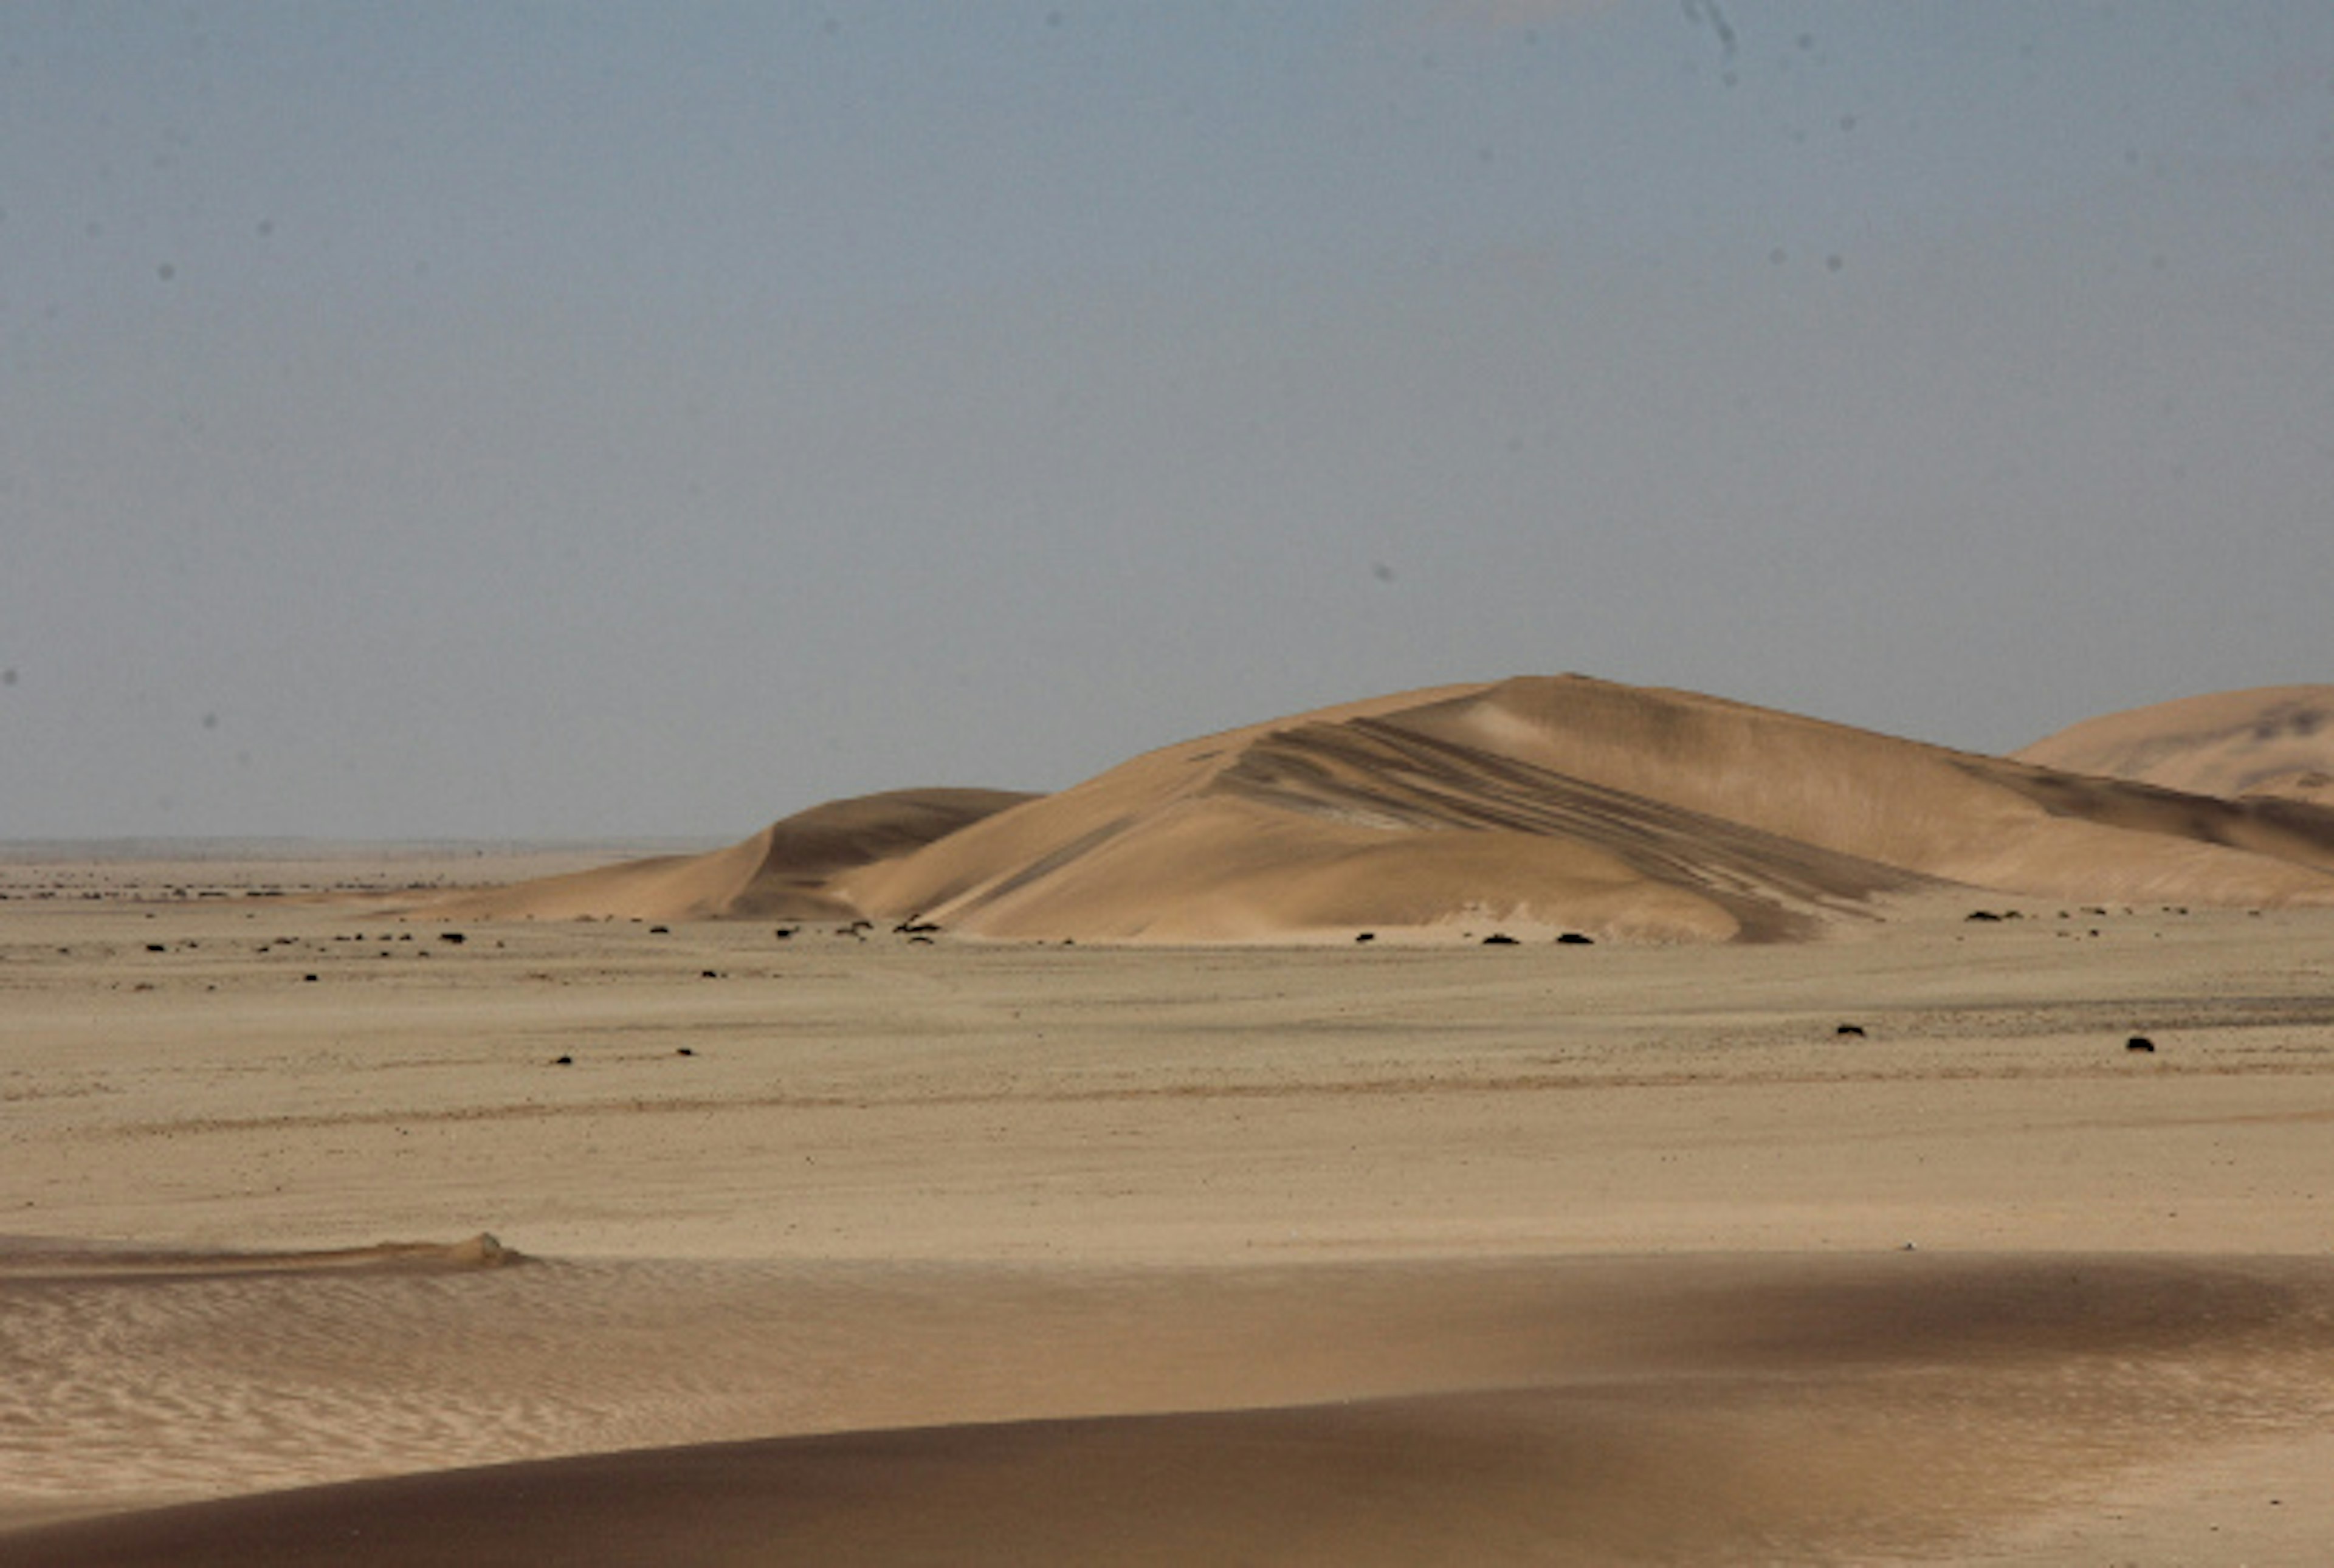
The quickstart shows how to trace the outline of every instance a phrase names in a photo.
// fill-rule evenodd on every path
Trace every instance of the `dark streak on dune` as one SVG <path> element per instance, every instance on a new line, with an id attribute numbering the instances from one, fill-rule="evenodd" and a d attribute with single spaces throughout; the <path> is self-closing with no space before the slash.
<path id="1" fill-rule="evenodd" d="M 358 1247 L 298 1251 L 174 1250 L 0 1237 L 0 1284 L 21 1280 L 68 1281 L 183 1280 L 254 1275 L 297 1275 L 329 1272 L 425 1274 L 504 1267 L 528 1261 L 489 1234 L 482 1233 L 455 1243 L 388 1242 Z"/>
<path id="2" fill-rule="evenodd" d="M 1398 717 L 1298 726 L 1276 733 L 1249 748 L 1211 787 L 1244 794 L 1291 812 L 1385 822 L 1417 831 L 1503 832 L 1572 839 L 1606 851 L 1652 880 L 1693 890 L 1720 904 L 1739 921 L 1746 940 L 1811 936 L 1820 921 L 1790 905 L 1799 902 L 1837 914 L 1863 915 L 1873 894 L 1941 886 L 1934 879 L 1596 784 L 1402 726 Z"/>

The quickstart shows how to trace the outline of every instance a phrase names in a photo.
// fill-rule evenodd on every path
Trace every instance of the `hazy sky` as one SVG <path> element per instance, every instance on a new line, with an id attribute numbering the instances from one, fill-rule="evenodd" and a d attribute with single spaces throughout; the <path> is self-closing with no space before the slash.
<path id="1" fill-rule="evenodd" d="M 227 833 L 354 836 L 738 835 L 825 797 L 919 784 L 1060 787 L 1153 745 L 1316 705 L 1452 680 L 1571 670 L 1697 689 L 1975 749 L 2007 749 L 2093 713 L 2223 688 L 2334 678 L 2334 5 L 1696 0 L 752 5 L 16 3 L 0 6 L 0 837 Z"/>

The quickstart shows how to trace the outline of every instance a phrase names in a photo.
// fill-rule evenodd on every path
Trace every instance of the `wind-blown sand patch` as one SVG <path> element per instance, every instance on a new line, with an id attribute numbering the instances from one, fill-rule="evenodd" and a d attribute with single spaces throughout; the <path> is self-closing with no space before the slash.
<path id="1" fill-rule="evenodd" d="M 189 1289 L 146 1281 L 79 1282 L 39 1348 L 128 1401 L 165 1438 L 170 1380 L 239 1364 L 253 1398 L 191 1433 L 164 1478 L 240 1488 L 308 1473 L 423 1470 L 493 1450 L 552 1453 L 607 1441 L 621 1409 L 637 1443 L 758 1430 L 805 1434 L 400 1478 L 0 1535 L 0 1562 L 185 1563 L 235 1561 L 694 1562 L 1429 1562 L 1760 1558 L 1857 1560 L 1938 1548 L 2092 1492 L 2130 1466 L 2245 1443 L 2251 1456 L 2307 1443 L 2334 1408 L 2334 1265 L 2242 1260 L 1900 1256 L 1637 1259 L 1109 1272 L 554 1264 L 465 1284 L 246 1275 Z M 58 1489 L 118 1480 L 130 1455 L 89 1438 L 31 1458 Z"/>

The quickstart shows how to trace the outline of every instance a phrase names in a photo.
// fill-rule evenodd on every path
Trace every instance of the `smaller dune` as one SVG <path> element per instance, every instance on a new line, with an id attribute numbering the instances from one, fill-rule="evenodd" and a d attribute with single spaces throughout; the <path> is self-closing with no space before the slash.
<path id="1" fill-rule="evenodd" d="M 862 911 L 829 889 L 830 879 L 844 871 L 907 853 L 1031 797 L 1021 793 L 987 789 L 929 788 L 896 791 L 830 802 L 779 821 L 736 845 L 703 855 L 660 857 L 453 896 L 414 908 L 410 913 L 445 919 L 757 919 L 850 920 Z"/>
<path id="2" fill-rule="evenodd" d="M 2334 806 L 2334 684 L 2261 688 L 2189 697 L 2103 716 L 2076 724 L 2012 754 L 2020 760 L 2059 770 L 2134 781 L 2185 792 L 2226 797 L 2271 797 Z"/>

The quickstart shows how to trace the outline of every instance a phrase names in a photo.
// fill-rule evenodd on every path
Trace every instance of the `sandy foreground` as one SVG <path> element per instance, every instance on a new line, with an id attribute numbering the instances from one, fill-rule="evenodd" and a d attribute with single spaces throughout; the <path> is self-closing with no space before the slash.
<path id="1" fill-rule="evenodd" d="M 435 922 L 389 914 L 395 870 L 325 857 L 300 866 L 9 863 L 0 880 L 0 1563 L 1664 1562 L 2311 1563 L 2334 1554 L 2334 912 L 2085 909 L 1963 898 L 1804 946 L 1117 949 L 936 941 L 766 923 Z"/>

